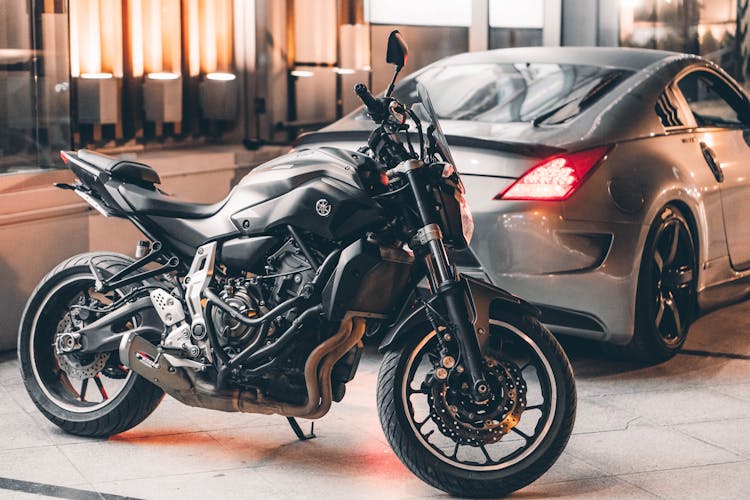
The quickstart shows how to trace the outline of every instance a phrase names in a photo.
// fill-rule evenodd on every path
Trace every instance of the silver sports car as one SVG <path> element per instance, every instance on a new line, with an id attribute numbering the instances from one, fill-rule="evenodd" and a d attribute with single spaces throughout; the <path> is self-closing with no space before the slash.
<path id="1" fill-rule="evenodd" d="M 428 87 L 466 187 L 476 226 L 471 255 L 462 255 L 462 265 L 483 272 L 489 280 L 540 306 L 543 321 L 554 331 L 611 342 L 633 357 L 655 362 L 669 358 L 683 345 L 690 324 L 700 312 L 745 297 L 750 283 L 750 136 L 750 101 L 741 87 L 719 67 L 699 57 L 662 51 L 609 48 L 545 48 L 501 49 L 463 54 L 438 61 L 403 79 L 394 96 L 403 103 L 415 102 L 417 81 Z M 358 110 L 338 122 L 301 139 L 298 147 L 332 145 L 355 149 L 364 143 L 371 125 Z"/>

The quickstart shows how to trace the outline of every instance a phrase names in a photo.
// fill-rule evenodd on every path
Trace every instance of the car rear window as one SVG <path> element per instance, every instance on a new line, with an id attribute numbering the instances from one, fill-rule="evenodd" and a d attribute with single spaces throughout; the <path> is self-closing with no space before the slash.
<path id="1" fill-rule="evenodd" d="M 410 105 L 418 100 L 416 85 L 418 81 L 427 86 L 437 113 L 441 119 L 496 123 L 527 122 L 554 124 L 562 123 L 573 118 L 594 102 L 602 97 L 633 72 L 631 71 L 597 66 L 542 63 L 497 64 L 489 63 L 429 67 L 405 80 L 396 88 L 394 96 L 400 101 Z"/>

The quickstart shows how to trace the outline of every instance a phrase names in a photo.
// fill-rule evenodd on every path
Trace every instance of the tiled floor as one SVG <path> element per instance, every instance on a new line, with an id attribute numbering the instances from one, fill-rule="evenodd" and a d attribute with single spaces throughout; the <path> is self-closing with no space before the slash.
<path id="1" fill-rule="evenodd" d="M 320 498 L 324 499 L 437 497 L 446 496 L 417 480 L 395 457 L 385 442 L 374 408 L 374 391 L 379 358 L 372 352 L 364 358 L 358 377 L 349 387 L 347 398 L 316 424 L 317 439 L 298 443 L 283 418 L 218 412 L 188 408 L 168 398 L 148 420 L 135 429 L 104 442 L 65 435 L 38 413 L 24 392 L 12 354 L 0 358 L 0 498 L 41 498 L 18 490 L 84 498 L 127 496 L 142 498 Z M 592 345 L 576 341 L 565 342 L 577 374 L 579 397 L 578 418 L 570 444 L 557 464 L 538 481 L 513 496 L 519 498 L 565 497 L 570 498 L 747 498 L 750 494 L 750 302 L 712 313 L 694 325 L 685 353 L 662 365 L 650 369 L 605 358 Z"/>

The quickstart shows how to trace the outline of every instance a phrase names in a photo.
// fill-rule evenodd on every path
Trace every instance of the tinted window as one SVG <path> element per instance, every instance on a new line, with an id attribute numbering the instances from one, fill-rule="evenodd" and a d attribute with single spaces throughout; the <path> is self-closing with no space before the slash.
<path id="1" fill-rule="evenodd" d="M 710 73 L 702 71 L 698 71 L 689 74 L 678 82 L 678 87 L 688 103 L 698 126 L 739 127 L 743 126 L 742 111 L 747 105 L 735 92 L 716 76 Z"/>
<path id="2" fill-rule="evenodd" d="M 416 89 L 417 80 L 427 86 L 439 117 L 445 119 L 499 123 L 536 121 L 550 124 L 561 123 L 570 119 L 608 92 L 632 72 L 623 70 L 581 65 L 533 64 L 477 64 L 431 67 L 417 75 L 403 81 L 396 90 L 395 97 L 400 101 L 410 104 L 418 100 Z"/>

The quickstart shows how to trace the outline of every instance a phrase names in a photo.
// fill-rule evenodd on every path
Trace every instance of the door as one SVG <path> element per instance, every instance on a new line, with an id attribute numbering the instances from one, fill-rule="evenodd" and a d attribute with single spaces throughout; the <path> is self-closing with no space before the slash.
<path id="1" fill-rule="evenodd" d="M 732 267 L 737 270 L 750 268 L 750 177 L 750 106 L 745 96 L 735 89 L 721 76 L 706 68 L 687 73 L 677 81 L 677 87 L 687 103 L 695 120 L 696 131 L 695 135 L 699 142 L 702 159 L 713 174 L 720 189 L 728 253 Z"/>

